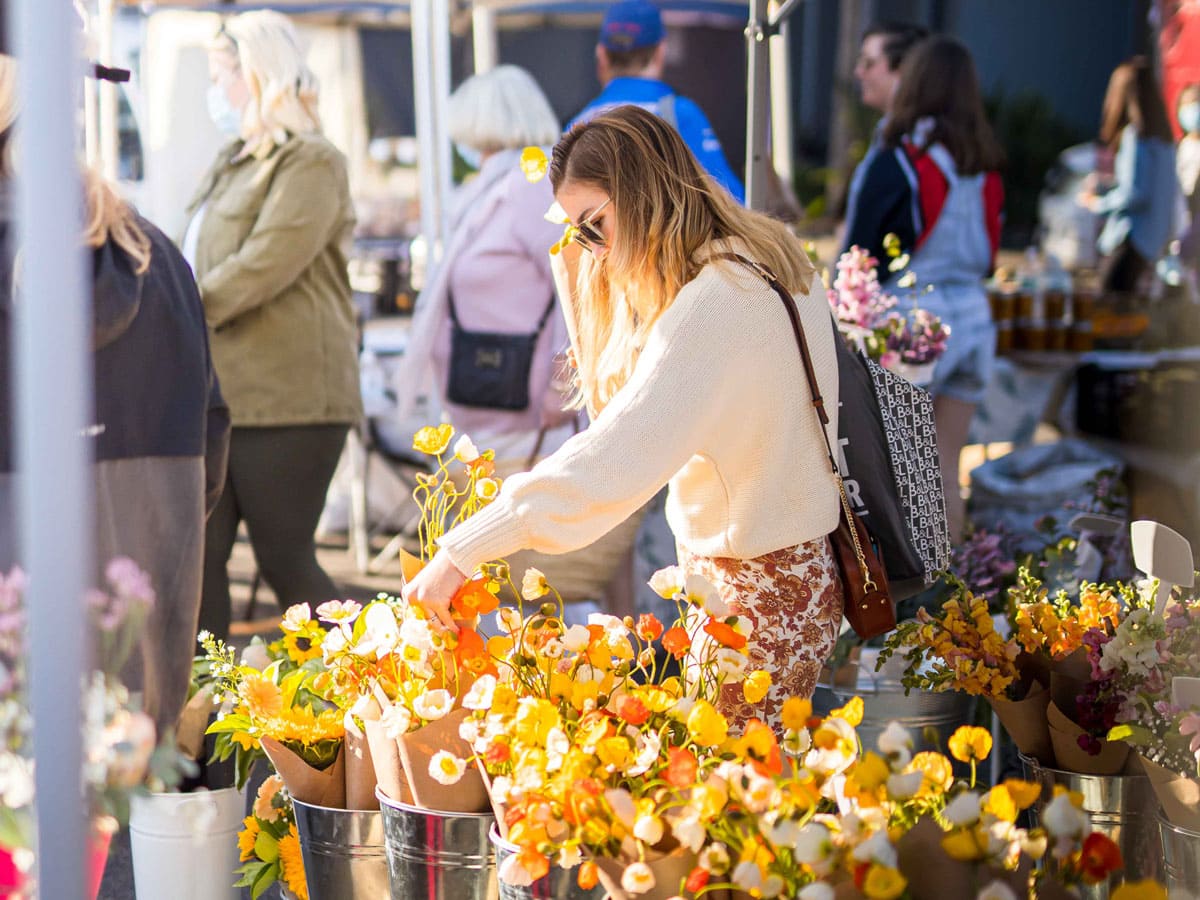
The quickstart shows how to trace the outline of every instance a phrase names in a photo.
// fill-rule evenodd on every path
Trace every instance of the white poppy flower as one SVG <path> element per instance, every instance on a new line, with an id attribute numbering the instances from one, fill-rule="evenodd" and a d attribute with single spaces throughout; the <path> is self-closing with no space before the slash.
<path id="1" fill-rule="evenodd" d="M 694 852 L 699 852 L 707 837 L 707 833 L 704 825 L 696 815 L 689 815 L 684 817 L 675 819 L 670 823 L 672 833 L 679 842 Z"/>
<path id="2" fill-rule="evenodd" d="M 814 882 L 801 889 L 797 896 L 797 900 L 835 900 L 835 891 L 827 882 Z"/>
<path id="3" fill-rule="evenodd" d="M 631 894 L 645 894 L 656 886 L 655 877 L 648 864 L 638 861 L 627 866 L 621 877 L 621 888 Z"/>
<path id="4" fill-rule="evenodd" d="M 413 712 L 420 718 L 428 722 L 441 719 L 451 711 L 453 704 L 453 697 L 446 689 L 436 689 L 417 697 L 412 704 Z"/>
<path id="5" fill-rule="evenodd" d="M 479 452 L 470 437 L 464 434 L 456 442 L 453 450 L 455 458 L 464 463 L 469 463 L 473 462 L 479 458 Z"/>
<path id="6" fill-rule="evenodd" d="M 906 800 L 916 795 L 922 785 L 924 778 L 924 773 L 918 770 L 907 774 L 892 774 L 886 781 L 888 797 L 894 800 Z"/>
<path id="7" fill-rule="evenodd" d="M 447 786 L 455 784 L 461 779 L 466 769 L 466 761 L 455 756 L 447 751 L 443 750 L 434 754 L 430 761 L 429 768 L 429 775 L 441 784 Z"/>
<path id="8" fill-rule="evenodd" d="M 525 570 L 522 582 L 521 593 L 524 600 L 528 602 L 532 602 L 546 595 L 549 591 L 549 586 L 543 573 L 538 569 L 531 567 Z"/>
<path id="9" fill-rule="evenodd" d="M 651 577 L 648 584 L 660 597 L 670 600 L 683 590 L 686 577 L 682 569 L 678 566 L 669 566 L 655 572 Z"/>
<path id="10" fill-rule="evenodd" d="M 961 794 L 948 804 L 943 812 L 943 817 L 953 825 L 958 826 L 970 825 L 978 821 L 980 816 L 980 799 L 978 794 L 969 791 Z"/>
<path id="11" fill-rule="evenodd" d="M 497 684 L 496 676 L 486 673 L 477 679 L 464 697 L 462 704 L 466 709 L 475 710 L 489 710 L 492 706 L 494 694 Z"/>
<path id="12" fill-rule="evenodd" d="M 639 816 L 634 823 L 633 833 L 636 838 L 651 846 L 658 844 L 664 833 L 664 825 L 662 819 L 656 816 Z"/>
<path id="13" fill-rule="evenodd" d="M 1019 900 L 1009 886 L 1003 882 L 998 880 L 994 880 L 982 888 L 977 895 L 976 900 Z"/>
<path id="14" fill-rule="evenodd" d="M 914 745 L 912 734 L 905 728 L 895 721 L 889 721 L 886 727 L 877 739 L 877 746 L 882 755 L 889 756 L 911 750 Z"/>
<path id="15" fill-rule="evenodd" d="M 577 654 L 583 652 L 587 649 L 591 636 L 589 630 L 585 626 L 576 624 L 569 627 L 563 635 L 561 639 L 564 646 L 570 651 Z"/>
<path id="16" fill-rule="evenodd" d="M 410 711 L 398 702 L 387 707 L 383 712 L 380 720 L 387 738 L 395 739 L 408 732 L 412 722 L 412 717 Z"/>

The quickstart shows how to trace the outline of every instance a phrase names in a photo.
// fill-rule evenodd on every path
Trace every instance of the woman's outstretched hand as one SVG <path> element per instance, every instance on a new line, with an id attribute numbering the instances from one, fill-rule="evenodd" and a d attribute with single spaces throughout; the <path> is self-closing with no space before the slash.
<path id="1" fill-rule="evenodd" d="M 459 629 L 451 614 L 451 600 L 466 581 L 466 576 L 457 569 L 444 550 L 439 550 L 432 559 L 402 590 L 403 599 L 424 609 L 434 630 L 447 630 L 456 634 Z"/>

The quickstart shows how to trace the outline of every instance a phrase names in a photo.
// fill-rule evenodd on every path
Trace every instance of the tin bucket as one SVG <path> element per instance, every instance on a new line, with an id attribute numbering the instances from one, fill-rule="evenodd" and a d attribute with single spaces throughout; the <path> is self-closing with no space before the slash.
<path id="1" fill-rule="evenodd" d="M 599 883 L 589 891 L 578 886 L 578 868 L 565 869 L 552 865 L 548 874 L 526 886 L 510 885 L 498 878 L 499 900 L 604 900 L 605 890 Z M 497 827 L 493 825 L 489 830 L 489 838 L 495 850 L 497 872 L 506 860 L 518 852 L 518 847 L 500 837 Z"/>
<path id="2" fill-rule="evenodd" d="M 1170 900 L 1200 900 L 1200 833 L 1172 824 L 1161 816 L 1158 821 L 1163 855 L 1163 873 Z"/>
<path id="3" fill-rule="evenodd" d="M 1092 830 L 1100 832 L 1117 844 L 1125 864 L 1120 881 L 1135 881 L 1149 879 L 1163 881 L 1162 848 L 1159 835 L 1157 800 L 1147 777 L 1139 774 L 1105 776 L 1080 774 L 1046 767 L 1029 757 L 1022 755 L 1021 759 L 1030 780 L 1041 783 L 1042 791 L 1032 811 L 1036 823 L 1042 810 L 1052 797 L 1055 784 L 1083 795 L 1083 811 L 1088 814 Z M 1103 882 L 1096 885 L 1080 885 L 1082 900 L 1107 900 L 1110 894 L 1110 884 Z M 1114 878 L 1112 888 L 1119 882 Z"/>
<path id="4" fill-rule="evenodd" d="M 385 833 L 391 900 L 498 900 L 499 896 L 494 861 L 488 833 L 495 823 L 492 813 L 451 813 L 423 809 L 396 801 L 377 791 Z"/>
<path id="5" fill-rule="evenodd" d="M 913 689 L 906 695 L 895 671 L 874 672 L 879 650 L 863 647 L 858 665 L 856 684 L 846 686 L 818 684 L 812 698 L 814 714 L 823 716 L 857 696 L 862 699 L 864 706 L 862 722 L 856 730 L 864 750 L 876 750 L 878 738 L 892 720 L 908 729 L 914 740 L 913 753 L 932 749 L 943 751 L 956 728 L 974 721 L 974 698 L 960 692 L 935 692 Z M 926 739 L 924 731 L 931 727 L 937 736 L 937 742 Z"/>
<path id="6" fill-rule="evenodd" d="M 349 900 L 353 898 L 376 898 L 386 896 L 389 879 L 382 817 L 380 811 L 335 809 L 307 804 L 293 797 L 294 808 L 310 900 Z"/>

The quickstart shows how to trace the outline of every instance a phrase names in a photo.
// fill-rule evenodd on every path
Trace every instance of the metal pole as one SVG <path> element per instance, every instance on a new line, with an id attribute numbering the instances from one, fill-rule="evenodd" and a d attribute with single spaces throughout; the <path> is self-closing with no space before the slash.
<path id="1" fill-rule="evenodd" d="M 480 74 L 491 70 L 499 64 L 499 53 L 496 14 L 491 8 L 476 3 L 472 11 L 472 30 L 474 61 L 474 73 Z"/>
<path id="2" fill-rule="evenodd" d="M 437 159 L 437 183 L 441 249 L 447 245 L 450 231 L 448 214 L 453 188 L 453 160 L 446 116 L 451 90 L 451 79 L 450 0 L 433 0 L 430 22 L 433 47 L 433 117 Z"/>
<path id="3" fill-rule="evenodd" d="M 115 83 L 105 80 L 99 82 L 99 144 L 101 171 L 107 180 L 116 181 L 119 173 L 118 88 Z M 99 42 L 98 61 L 106 65 L 115 65 L 114 50 L 115 0 L 99 0 L 97 22 Z"/>
<path id="4" fill-rule="evenodd" d="M 80 246 L 81 196 L 76 155 L 76 107 L 81 73 L 76 48 L 78 20 L 71 3 L 16 0 L 14 11 L 21 122 L 19 131 L 21 170 L 17 183 L 17 240 L 22 260 L 16 320 L 16 436 L 21 553 L 28 572 L 30 701 L 33 715 L 40 897 L 70 899 L 84 897 L 85 820 L 81 812 L 81 684 L 87 654 L 82 600 L 91 565 L 92 500 L 87 445 L 81 436 L 91 407 L 90 304 L 86 288 L 84 254 Z"/>
<path id="5" fill-rule="evenodd" d="M 746 30 L 748 67 L 747 104 L 746 203 L 750 209 L 762 210 L 765 204 L 767 167 L 770 163 L 767 157 L 767 141 L 769 110 L 768 92 L 770 76 L 766 37 L 768 20 L 767 14 L 768 0 L 750 0 L 751 16 Z"/>
<path id="6" fill-rule="evenodd" d="M 769 37 L 770 74 L 771 136 L 772 159 L 776 171 L 783 182 L 790 187 L 794 180 L 792 101 L 790 69 L 790 26 L 784 17 L 790 14 L 800 0 L 787 0 L 782 7 L 771 0 L 771 21 L 779 23 L 776 32 Z"/>
<path id="7" fill-rule="evenodd" d="M 432 44 L 430 26 L 432 0 L 413 0 L 411 8 L 411 29 L 413 52 L 413 78 L 415 113 L 418 148 L 418 169 L 420 189 L 420 209 L 421 231 L 426 243 L 427 266 L 437 260 L 441 227 L 438 191 L 438 157 L 434 119 Z"/>

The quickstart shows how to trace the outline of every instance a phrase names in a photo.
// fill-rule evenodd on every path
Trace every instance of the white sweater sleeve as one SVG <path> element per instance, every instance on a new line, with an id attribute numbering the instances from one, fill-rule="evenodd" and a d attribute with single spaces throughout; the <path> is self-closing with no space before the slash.
<path id="1" fill-rule="evenodd" d="M 721 425 L 727 394 L 737 382 L 725 372 L 735 354 L 729 353 L 728 310 L 714 312 L 720 305 L 677 301 L 654 328 L 630 378 L 591 425 L 529 471 L 508 478 L 495 502 L 443 536 L 438 542 L 459 570 L 470 575 L 481 564 L 526 548 L 554 555 L 585 547 L 625 520 L 667 483 L 702 446 L 706 436 Z"/>

